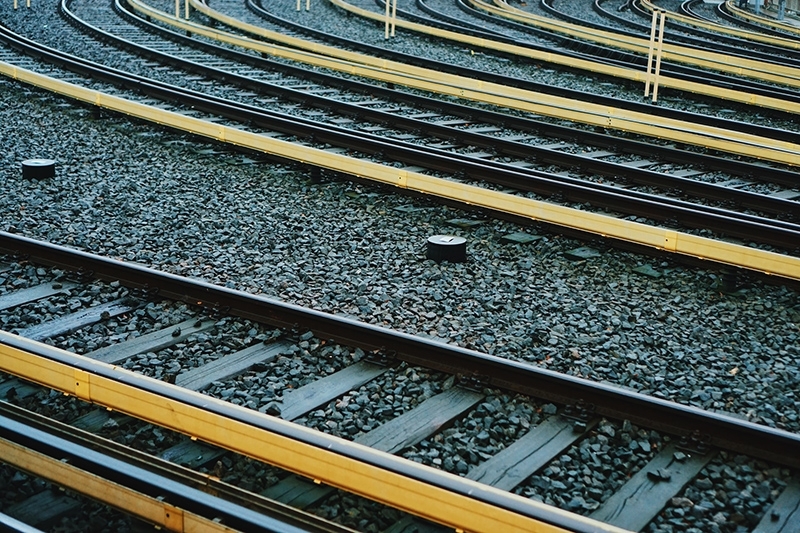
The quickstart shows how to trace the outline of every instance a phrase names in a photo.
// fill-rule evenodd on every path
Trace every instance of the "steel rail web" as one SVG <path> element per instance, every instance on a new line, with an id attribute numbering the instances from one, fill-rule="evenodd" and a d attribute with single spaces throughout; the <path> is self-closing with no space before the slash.
<path id="1" fill-rule="evenodd" d="M 598 133 L 502 114 L 492 111 L 395 91 L 274 62 L 210 43 L 197 40 L 146 20 L 122 7 L 123 0 L 115 0 L 114 8 L 134 22 L 154 31 L 206 51 L 258 66 L 266 65 L 317 82 L 341 86 L 348 90 L 359 91 L 429 109 L 435 109 L 458 116 L 513 128 L 530 129 L 535 126 L 556 137 L 579 137 L 589 144 L 610 148 L 614 147 L 642 156 L 656 155 L 669 161 L 701 164 L 704 168 L 721 170 L 765 181 L 770 181 L 792 187 L 800 183 L 800 178 L 796 172 L 760 165 L 756 168 L 745 162 L 617 137 L 610 137 Z M 528 158 L 532 153 L 540 159 L 572 167 L 576 166 L 605 175 L 616 176 L 625 170 L 629 170 L 628 177 L 637 183 L 654 186 L 664 186 L 665 175 L 642 169 L 627 169 L 615 163 L 553 150 L 496 139 L 489 140 L 485 136 L 430 123 L 427 127 L 433 136 L 458 139 L 465 143 L 497 148 L 504 154 Z M 758 195 L 750 195 L 738 190 L 727 190 L 723 193 L 720 187 L 693 180 L 679 178 L 670 185 L 710 199 L 731 200 L 745 207 L 775 213 L 787 213 L 796 208 L 800 216 L 800 203 Z M 247 78 L 202 65 L 190 63 L 153 50 L 153 57 L 183 65 L 191 65 L 186 69 L 222 79 L 232 79 L 263 89 L 263 85 L 253 83 Z M 61 5 L 72 22 L 115 43 L 142 52 L 142 47 L 87 24 L 67 9 L 71 0 L 64 0 Z M 273 94 L 327 107 L 331 104 L 330 99 L 302 92 L 302 100 L 298 99 L 296 91 L 275 86 Z M 387 117 L 387 112 L 360 107 L 357 114 L 371 120 L 384 121 Z M 419 121 L 395 115 L 391 117 L 396 126 L 417 130 Z M 348 108 L 343 108 L 343 112 L 348 113 Z"/>
<path id="2" fill-rule="evenodd" d="M 721 53 L 709 48 L 688 47 L 673 43 L 667 38 L 663 44 L 662 52 L 664 60 L 685 63 L 763 81 L 769 81 L 793 87 L 800 87 L 800 70 L 795 66 L 754 59 L 744 56 Z M 589 25 L 564 22 L 558 19 L 535 15 L 524 10 L 510 6 L 505 0 L 492 0 L 492 5 L 483 0 L 469 0 L 469 2 L 486 11 L 534 25 L 539 25 L 558 31 L 562 31 L 576 37 L 617 46 L 635 52 L 646 52 L 648 48 L 647 38 L 642 36 L 627 36 L 614 29 L 610 30 L 598 29 L 599 24 Z"/>
<path id="3" fill-rule="evenodd" d="M 433 60 L 355 41 L 343 37 L 300 25 L 282 18 L 264 9 L 260 0 L 247 0 L 247 7 L 259 16 L 316 38 L 359 50 L 377 57 L 384 57 L 396 62 L 449 72 L 461 76 L 478 78 L 498 84 L 551 94 L 614 107 L 623 106 L 628 110 L 648 113 L 667 118 L 673 118 L 726 128 L 734 126 L 730 120 L 663 107 L 655 107 L 651 104 L 629 100 L 621 100 L 599 94 L 582 92 L 557 86 L 541 84 L 531 80 L 512 78 L 484 70 L 478 70 Z M 511 39 L 501 39 L 498 44 L 514 47 L 524 48 L 530 46 L 532 50 L 546 54 L 546 58 L 524 58 L 530 60 L 546 61 L 557 55 L 561 56 L 562 51 L 541 47 L 533 47 L 530 43 L 518 42 Z M 740 131 L 763 135 L 767 133 L 761 126 L 738 122 L 735 127 L 742 127 Z M 482 32 L 471 31 L 467 36 L 476 36 L 481 38 L 481 42 L 471 43 L 460 42 L 479 49 L 483 42 L 494 42 Z M 573 54 L 566 57 L 598 65 L 607 65 L 596 58 L 587 59 L 583 55 Z M 780 139 L 789 140 L 796 137 L 794 133 L 782 130 L 773 130 L 773 134 L 781 135 Z M 702 79 L 705 84 L 709 83 L 709 74 L 702 77 L 684 76 L 688 80 Z M 569 64 L 557 63 L 560 68 L 583 70 Z M 499 48 L 487 48 L 494 53 L 503 54 L 508 51 Z M 789 115 L 793 113 L 780 109 L 771 109 L 774 113 Z M 415 31 L 422 32 L 426 25 L 419 23 L 414 26 Z M 620 78 L 600 69 L 595 74 Z M 724 82 L 714 79 L 710 83 L 721 87 L 725 86 Z M 519 54 L 509 52 L 508 57 L 517 57 Z M 426 24 L 433 24 L 437 21 L 425 20 Z M 449 31 L 447 35 L 456 35 L 455 31 Z M 642 61 L 642 69 L 646 64 L 646 57 Z M 727 83 L 731 87 L 739 85 Z M 798 98 L 792 91 L 791 96 Z M 498 19 L 505 23 L 507 19 Z M 716 97 L 707 93 L 705 96 Z M 286 44 L 291 45 L 287 38 Z"/>
<path id="4" fill-rule="evenodd" d="M 317 141 L 374 154 L 382 153 L 384 157 L 424 165 L 437 170 L 451 172 L 459 167 L 470 177 L 545 195 L 562 194 L 572 201 L 588 202 L 598 207 L 620 210 L 628 214 L 666 219 L 677 218 L 680 222 L 698 228 L 712 228 L 731 236 L 763 242 L 782 247 L 792 247 L 798 241 L 798 231 L 795 225 L 703 206 L 688 205 L 678 201 L 658 198 L 603 185 L 591 184 L 577 180 L 522 170 L 510 170 L 494 163 L 452 154 L 443 154 L 425 147 L 407 147 L 403 144 L 361 135 L 353 135 L 350 131 L 328 126 L 324 127 L 294 119 L 282 118 L 256 108 L 198 94 L 156 81 L 106 68 L 33 43 L 19 36 L 12 36 L 28 47 L 36 47 L 39 54 L 54 57 L 57 62 L 67 64 L 69 68 L 115 84 L 134 85 L 147 94 L 167 100 L 181 100 L 195 109 L 223 115 L 229 118 L 304 137 L 312 137 Z"/>
<path id="5" fill-rule="evenodd" d="M 231 530 L 266 533 L 345 533 L 353 530 L 324 520 L 303 511 L 262 499 L 258 501 L 250 495 L 238 495 L 246 501 L 233 502 L 215 495 L 217 489 L 230 490 L 211 479 L 204 480 L 195 472 L 54 421 L 4 402 L 0 403 L 0 461 L 43 478 L 172 531 L 215 531 L 223 533 Z"/>
<path id="6" fill-rule="evenodd" d="M 580 400 L 596 409 L 596 413 L 618 419 L 628 419 L 637 424 L 680 436 L 687 436 L 697 432 L 706 436 L 710 444 L 795 468 L 800 467 L 800 435 L 755 424 L 729 416 L 651 397 L 628 390 L 567 375 L 429 340 L 263 297 L 221 287 L 51 244 L 0 232 L 0 250 L 28 257 L 35 262 L 70 270 L 91 273 L 101 279 L 119 282 L 127 287 L 156 293 L 160 296 L 285 328 L 311 330 L 319 338 L 359 347 L 367 351 L 383 351 L 409 363 L 452 374 L 481 377 L 489 385 L 565 404 L 574 404 Z"/>
<path id="7" fill-rule="evenodd" d="M 80 356 L 5 332 L 0 332 L 0 370 L 91 402 L 279 467 L 326 484 L 455 528 L 480 533 L 510 532 L 517 533 L 596 532 L 623 533 L 621 529 L 379 451 L 336 437 L 167 383 Z"/>
<path id="8" fill-rule="evenodd" d="M 687 144 L 719 148 L 718 140 L 724 138 L 729 143 L 749 138 L 759 150 L 748 154 L 764 159 L 771 159 L 766 155 L 767 143 L 797 139 L 797 133 L 738 122 L 715 119 L 707 115 L 687 113 L 635 102 L 593 95 L 502 77 L 493 78 L 490 73 L 481 72 L 474 78 L 441 66 L 428 68 L 366 55 L 289 36 L 244 22 L 219 12 L 196 0 L 190 0 L 197 10 L 223 24 L 258 38 L 248 38 L 176 17 L 147 5 L 141 0 L 126 0 L 134 9 L 165 24 L 202 36 L 267 54 L 374 79 L 423 90 L 598 126 L 649 135 Z M 494 51 L 523 55 L 531 50 L 491 41 L 458 34 L 399 20 L 397 24 L 404 24 L 424 33 L 431 33 L 440 38 L 465 42 L 471 47 L 490 47 Z M 767 98 L 704 84 L 700 87 L 674 86 L 693 92 L 710 88 L 716 97 L 725 92 L 727 99 L 741 103 L 764 105 L 769 101 L 782 113 L 790 113 L 799 102 Z M 381 16 L 336 0 L 331 0 L 336 6 L 364 17 L 382 20 Z M 630 72 L 635 80 L 644 82 L 645 72 L 623 69 Z M 690 132 L 674 121 L 692 123 L 694 127 Z M 778 143 L 794 155 L 796 147 Z M 609 74 L 607 64 L 591 62 L 604 68 L 603 74 Z M 556 54 L 550 52 L 545 60 L 551 62 Z M 662 76 L 660 85 L 666 87 L 668 81 Z M 773 160 L 791 163 L 795 158 Z M 674 130 L 680 130 L 680 136 L 673 136 Z M 744 153 L 726 147 L 722 150 Z"/>

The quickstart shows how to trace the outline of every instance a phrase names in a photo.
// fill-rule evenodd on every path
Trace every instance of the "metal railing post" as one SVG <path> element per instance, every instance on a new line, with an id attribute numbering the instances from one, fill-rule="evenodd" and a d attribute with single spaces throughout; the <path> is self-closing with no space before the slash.
<path id="1" fill-rule="evenodd" d="M 656 54 L 656 63 L 654 77 L 652 102 L 656 104 L 658 90 L 660 70 L 662 55 L 664 30 L 666 17 L 666 13 L 659 10 L 660 20 L 658 42 L 658 46 Z"/>
<path id="2" fill-rule="evenodd" d="M 398 0 L 393 0 L 392 17 L 391 36 L 394 37 L 395 35 L 397 12 L 397 4 Z"/>
<path id="3" fill-rule="evenodd" d="M 385 6 L 386 4 L 385 13 L 385 39 L 388 39 L 390 34 L 390 0 L 385 0 Z"/>
<path id="4" fill-rule="evenodd" d="M 650 93 L 651 75 L 655 45 L 655 40 L 657 25 L 658 11 L 653 11 L 651 24 L 651 28 L 648 51 L 648 56 L 646 72 L 644 96 L 648 97 Z"/>
<path id="5" fill-rule="evenodd" d="M 650 85 L 653 84 L 652 100 L 653 104 L 657 101 L 658 85 L 663 47 L 663 39 L 666 17 L 666 13 L 660 10 L 654 10 L 651 25 L 651 31 L 649 45 L 644 97 L 650 96 Z M 652 65 L 655 59 L 655 67 Z"/>

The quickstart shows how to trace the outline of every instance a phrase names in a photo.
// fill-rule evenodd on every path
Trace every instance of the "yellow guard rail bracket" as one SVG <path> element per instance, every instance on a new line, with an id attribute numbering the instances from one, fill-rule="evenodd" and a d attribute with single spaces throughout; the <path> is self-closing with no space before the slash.
<path id="1" fill-rule="evenodd" d="M 255 411 L 113 366 L 0 331 L 0 371 L 70 394 L 76 392 L 75 375 L 90 374 L 92 402 L 97 404 L 287 470 L 303 476 L 454 528 L 477 533 L 558 533 L 567 531 L 529 516 L 535 512 L 544 513 L 573 522 L 577 520 L 601 532 L 623 532 L 617 528 L 544 505 L 544 504 L 421 465 Z M 486 503 L 493 495 L 510 502 L 518 512 Z M 437 486 L 419 480 L 433 478 L 442 481 Z M 352 456 L 357 450 L 362 457 L 372 458 L 367 463 Z M 179 522 L 179 516 L 171 516 L 172 520 L 161 518 L 164 523 Z M 459 492 L 445 489 L 446 484 L 460 486 Z M 487 501 L 466 495 L 483 494 Z"/>

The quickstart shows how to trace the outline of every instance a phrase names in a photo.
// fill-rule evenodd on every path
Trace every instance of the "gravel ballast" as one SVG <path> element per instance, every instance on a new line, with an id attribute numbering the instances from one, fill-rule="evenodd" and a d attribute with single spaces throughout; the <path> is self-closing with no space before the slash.
<path id="1" fill-rule="evenodd" d="M 327 179 L 315 180 L 306 172 L 269 163 L 256 163 L 223 147 L 113 115 L 99 114 L 0 78 L 0 132 L 5 144 L 0 156 L 0 176 L 5 184 L 0 229 L 286 301 L 597 381 L 612 383 L 662 398 L 742 417 L 754 422 L 797 432 L 800 382 L 800 303 L 794 290 L 746 279 L 735 293 L 722 292 L 717 274 L 562 236 L 400 196 L 388 189 Z M 541 420 L 528 404 L 489 397 L 475 412 L 433 441 L 425 441 L 405 451 L 406 458 L 462 475 Z M 752 525 L 777 490 L 758 478 L 769 466 L 742 462 L 741 471 L 714 463 L 651 526 L 652 531 L 672 531 L 672 526 L 689 515 L 700 529 L 731 518 L 719 514 L 724 505 L 735 506 L 738 490 L 763 493 L 764 507 L 744 510 L 736 523 Z M 309 414 L 302 422 L 321 430 L 353 436 L 372 428 L 384 410 L 403 412 L 413 405 L 398 398 L 422 399 L 452 384 L 435 385 L 434 389 L 399 395 L 397 400 L 380 398 L 384 383 L 417 382 L 403 368 L 350 395 L 344 405 L 331 404 Z M 521 494 L 588 514 L 607 487 L 571 486 L 569 463 L 582 460 L 587 448 L 635 433 L 604 422 L 598 436 L 569 452 L 519 489 Z M 301 368 L 287 358 L 279 375 L 243 376 L 236 381 L 253 385 L 252 394 L 242 397 L 240 404 L 265 411 L 285 386 L 300 387 L 305 370 L 323 376 L 364 355 L 355 351 L 338 353 L 345 361 L 325 362 L 329 354 L 311 340 Z M 467 263 L 436 263 L 425 258 L 426 238 L 441 233 L 467 238 Z M 35 157 L 57 160 L 55 179 L 23 180 L 21 162 Z M 526 244 L 503 244 L 502 237 L 521 231 L 541 237 Z M 571 489 L 557 502 L 543 492 L 557 482 Z M 586 245 L 599 252 L 580 260 L 568 253 Z M 215 383 L 207 393 L 223 398 L 231 384 Z M 465 441 L 476 456 L 451 454 Z M 480 221 L 473 227 L 452 224 L 453 218 Z M 636 469 L 649 457 L 649 452 L 634 454 Z M 232 337 L 249 336 L 250 324 Z M 332 412 L 344 413 L 331 428 Z M 144 366 L 150 356 L 129 363 Z M 12 288 L 14 280 L 4 279 L 0 284 Z"/>
<path id="2" fill-rule="evenodd" d="M 4 230 L 213 282 L 475 349 L 706 408 L 726 411 L 772 426 L 797 430 L 798 324 L 800 317 L 796 291 L 751 281 L 733 295 L 716 289 L 716 274 L 594 245 L 603 253 L 585 260 L 571 261 L 564 253 L 586 244 L 550 233 L 527 245 L 500 244 L 501 236 L 520 231 L 532 233 L 536 230 L 490 219 L 470 231 L 448 225 L 448 220 L 475 216 L 351 182 L 315 182 L 302 172 L 269 164 L 243 164 L 240 155 L 197 156 L 200 146 L 187 137 L 116 117 L 93 119 L 89 111 L 2 80 L 2 107 L 2 134 L 7 143 L 2 159 Z M 468 239 L 468 262 L 460 264 L 438 263 L 425 259 L 425 240 L 433 234 L 459 234 Z M 37 156 L 58 160 L 57 177 L 43 181 L 22 180 L 20 162 Z M 638 276 L 633 268 L 649 264 L 660 277 Z"/>

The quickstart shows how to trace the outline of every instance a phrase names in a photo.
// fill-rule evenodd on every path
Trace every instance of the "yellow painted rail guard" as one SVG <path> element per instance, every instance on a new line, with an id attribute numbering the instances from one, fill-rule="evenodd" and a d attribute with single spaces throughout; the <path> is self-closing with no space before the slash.
<path id="1" fill-rule="evenodd" d="M 339 51 L 341 58 L 334 58 L 250 39 L 183 20 L 144 5 L 140 0 L 128 0 L 129 4 L 142 13 L 152 18 L 199 35 L 273 56 L 360 76 L 461 98 L 602 127 L 665 139 L 682 144 L 690 144 L 734 154 L 800 167 L 800 145 L 794 143 L 693 123 L 591 103 L 576 101 L 575 99 L 534 92 L 397 63 L 356 53 Z M 226 24 L 235 24 L 244 31 L 262 33 L 269 38 L 281 35 L 230 18 L 195 2 L 196 7 L 205 14 Z M 325 49 L 327 53 L 335 53 L 338 49 L 295 39 L 317 49 Z"/>
<path id="2" fill-rule="evenodd" d="M 0 74 L 80 101 L 215 140 L 236 145 L 393 186 L 527 218 L 667 251 L 708 260 L 794 280 L 800 280 L 800 258 L 734 244 L 566 207 L 521 196 L 516 196 L 405 170 L 272 138 L 135 102 L 82 87 L 0 62 Z"/>
<path id="3" fill-rule="evenodd" d="M 229 533 L 235 531 L 224 525 L 158 499 L 125 487 L 82 470 L 66 462 L 54 459 L 1 438 L 0 439 L 0 461 L 50 481 L 96 500 L 125 511 L 168 531 L 189 532 Z"/>
<path id="4" fill-rule="evenodd" d="M 664 13 L 667 18 L 686 25 L 700 28 L 717 33 L 736 37 L 742 39 L 768 44 L 773 46 L 782 47 L 789 49 L 800 50 L 800 40 L 785 38 L 747 30 L 740 28 L 719 24 L 685 15 L 676 12 L 668 11 Z M 651 12 L 660 8 L 647 0 L 641 0 L 642 7 Z M 728 6 L 733 6 L 733 1 L 729 0 Z"/>
<path id="5" fill-rule="evenodd" d="M 778 29 L 782 31 L 800 36 L 800 27 L 784 22 L 779 21 L 773 18 L 761 15 L 759 16 L 752 12 L 747 10 L 740 9 L 733 0 L 726 0 L 726 8 L 737 17 L 742 19 Z"/>
<path id="6" fill-rule="evenodd" d="M 395 23 L 397 27 L 446 39 L 460 43 L 470 48 L 484 48 L 535 60 L 614 77 L 644 84 L 646 76 L 644 69 L 640 70 L 614 66 L 592 61 L 579 59 L 548 52 L 543 52 L 487 39 L 477 39 L 471 36 L 398 19 Z M 800 112 L 800 105 L 777 98 L 768 98 L 743 91 L 662 76 L 658 79 L 660 86 L 735 102 L 780 110 L 796 114 Z M 385 21 L 383 15 L 350 5 L 342 0 L 328 0 L 333 4 L 357 15 L 381 22 Z M 239 23 L 236 27 L 242 27 L 244 23 Z M 197 0 L 191 0 L 194 4 Z"/>
<path id="7" fill-rule="evenodd" d="M 662 49 L 663 60 L 686 64 L 750 78 L 800 88 L 800 69 L 793 67 L 765 62 L 686 46 L 664 43 Z M 476 8 L 498 16 L 572 36 L 584 40 L 644 55 L 648 53 L 649 39 L 644 37 L 640 38 L 631 37 L 610 31 L 599 30 L 532 14 L 508 5 L 505 0 L 493 0 L 497 8 L 481 0 L 467 0 Z"/>
<path id="8" fill-rule="evenodd" d="M 623 533 L 621 529 L 548 507 L 544 504 L 421 465 L 298 425 L 122 369 L 34 342 L 0 331 L 0 370 L 76 397 L 190 436 L 212 444 L 288 470 L 312 479 L 458 529 L 475 533 L 568 533 L 564 529 L 543 523 L 530 517 L 419 481 L 399 474 L 384 467 L 364 463 L 335 451 L 356 448 L 372 454 L 384 464 L 400 465 L 419 474 L 457 480 L 459 484 L 487 493 L 496 493 L 519 503 L 521 509 L 546 509 L 585 523 L 600 532 Z M 326 439 L 327 447 L 314 446 L 286 435 L 306 435 L 312 440 Z M 213 412 L 214 405 L 240 413 L 235 419 Z M 28 352 L 57 353 L 58 361 Z M 134 383 L 150 382 L 158 386 L 146 391 Z M 168 397 L 151 390 L 171 390 L 177 393 Z M 104 368 L 103 375 L 82 369 Z M 269 427 L 291 431 L 269 431 Z"/>

